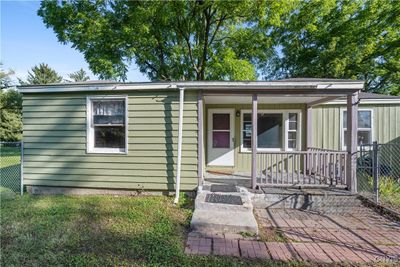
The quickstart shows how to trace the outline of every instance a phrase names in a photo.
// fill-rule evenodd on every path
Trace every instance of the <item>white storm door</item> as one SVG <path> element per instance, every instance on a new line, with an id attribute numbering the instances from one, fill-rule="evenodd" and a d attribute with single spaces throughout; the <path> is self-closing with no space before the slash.
<path id="1" fill-rule="evenodd" d="M 208 109 L 208 126 L 207 130 L 208 134 L 208 161 L 207 165 L 212 166 L 234 166 L 234 109 Z"/>

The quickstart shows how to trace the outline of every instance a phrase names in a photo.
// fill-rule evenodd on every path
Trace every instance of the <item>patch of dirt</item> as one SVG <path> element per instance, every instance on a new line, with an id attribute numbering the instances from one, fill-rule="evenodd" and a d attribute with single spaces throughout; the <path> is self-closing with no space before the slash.
<path id="1" fill-rule="evenodd" d="M 288 240 L 280 230 L 276 228 L 271 226 L 271 222 L 267 219 L 260 215 L 260 211 L 256 208 L 254 211 L 255 218 L 258 224 L 259 232 L 259 237 L 262 241 L 269 242 L 287 242 Z"/>

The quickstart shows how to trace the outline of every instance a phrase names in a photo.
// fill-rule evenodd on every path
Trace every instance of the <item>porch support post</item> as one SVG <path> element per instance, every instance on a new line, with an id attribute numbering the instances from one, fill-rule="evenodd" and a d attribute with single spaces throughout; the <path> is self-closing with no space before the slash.
<path id="1" fill-rule="evenodd" d="M 346 167 L 347 177 L 347 185 L 349 189 L 350 189 L 352 193 L 357 193 L 357 175 L 356 171 L 357 165 L 357 140 L 358 118 L 358 92 L 347 95 L 347 163 Z"/>
<path id="2" fill-rule="evenodd" d="M 203 184 L 203 177 L 204 179 L 203 172 L 203 122 L 203 94 L 201 90 L 199 90 L 198 93 L 197 105 L 198 111 L 198 162 L 198 184 L 199 186 Z"/>
<path id="3" fill-rule="evenodd" d="M 251 186 L 254 190 L 256 188 L 256 184 L 257 180 L 256 181 L 257 169 L 257 128 L 258 115 L 257 117 L 258 112 L 257 101 L 257 94 L 253 94 L 252 97 L 252 133 L 251 137 L 252 151 L 252 155 L 251 176 Z"/>
<path id="4" fill-rule="evenodd" d="M 308 152 L 308 150 L 312 145 L 312 110 L 312 106 L 307 106 L 306 123 L 306 148 L 305 148 Z"/>

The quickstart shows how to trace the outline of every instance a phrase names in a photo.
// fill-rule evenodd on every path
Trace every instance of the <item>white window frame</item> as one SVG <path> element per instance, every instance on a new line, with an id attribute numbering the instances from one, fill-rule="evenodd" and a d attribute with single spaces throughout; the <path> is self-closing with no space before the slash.
<path id="1" fill-rule="evenodd" d="M 257 148 L 257 151 L 261 152 L 282 151 L 301 151 L 301 143 L 302 135 L 301 131 L 302 127 L 302 110 L 298 109 L 288 110 L 274 110 L 262 109 L 258 110 L 258 114 L 266 113 L 269 114 L 282 114 L 283 123 L 282 124 L 282 148 Z M 288 141 L 289 119 L 289 113 L 297 113 L 297 124 L 296 149 L 288 148 Z M 240 123 L 240 152 L 245 153 L 251 153 L 251 148 L 247 148 L 243 147 L 243 125 L 244 113 L 252 113 L 252 110 L 241 110 Z"/>
<path id="2" fill-rule="evenodd" d="M 371 135 L 371 144 L 374 139 L 374 117 L 374 113 L 372 108 L 358 108 L 358 111 L 369 111 L 371 115 L 371 127 L 369 128 L 357 128 L 357 147 L 359 150 L 360 146 L 358 146 L 358 131 L 370 131 Z M 347 108 L 340 108 L 340 143 L 342 150 L 347 150 L 347 146 L 345 146 L 344 134 L 345 128 L 347 131 L 347 126 L 345 127 L 343 127 L 344 115 L 344 111 L 348 112 L 347 111 Z"/>
<path id="3" fill-rule="evenodd" d="M 86 143 L 87 153 L 91 153 L 114 154 L 128 154 L 128 95 L 97 95 L 95 96 L 86 96 L 86 110 L 87 116 L 86 120 L 87 128 L 87 138 Z M 94 147 L 94 132 L 92 110 L 93 110 L 92 106 L 93 100 L 125 100 L 125 149 L 117 148 L 98 148 Z"/>

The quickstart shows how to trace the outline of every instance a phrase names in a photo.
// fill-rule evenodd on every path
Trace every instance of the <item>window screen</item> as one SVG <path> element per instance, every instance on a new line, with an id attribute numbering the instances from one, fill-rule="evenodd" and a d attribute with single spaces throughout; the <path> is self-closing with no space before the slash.
<path id="1" fill-rule="evenodd" d="M 116 100 L 92 100 L 92 126 L 94 129 L 94 148 L 117 148 L 124 149 L 125 147 L 126 133 L 125 129 L 126 125 L 125 118 L 125 100 L 121 99 Z"/>
<path id="2" fill-rule="evenodd" d="M 283 119 L 283 114 L 277 114 L 259 113 L 258 116 L 257 142 L 258 148 L 282 148 L 282 133 L 283 129 L 282 125 Z M 243 148 L 251 148 L 251 132 L 252 128 L 251 115 L 252 114 L 246 113 L 243 116 L 243 134 L 242 132 L 243 140 Z"/>

